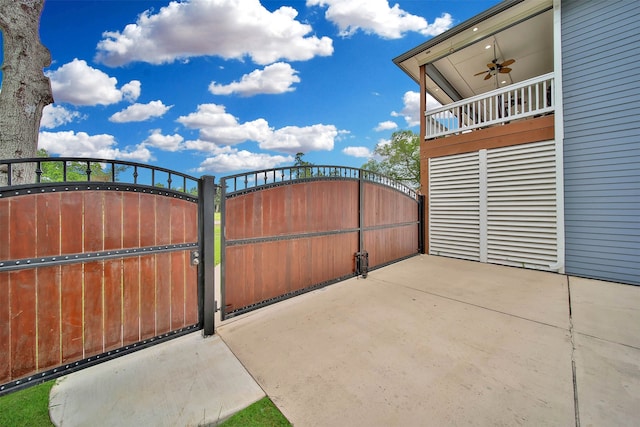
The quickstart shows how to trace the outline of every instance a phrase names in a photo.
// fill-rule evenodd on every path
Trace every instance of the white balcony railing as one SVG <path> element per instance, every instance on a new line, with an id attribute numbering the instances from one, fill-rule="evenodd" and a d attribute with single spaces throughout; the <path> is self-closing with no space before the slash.
<path id="1" fill-rule="evenodd" d="M 554 72 L 462 100 L 425 112 L 426 120 L 426 139 L 455 134 L 519 119 L 553 112 L 555 108 L 554 95 Z"/>

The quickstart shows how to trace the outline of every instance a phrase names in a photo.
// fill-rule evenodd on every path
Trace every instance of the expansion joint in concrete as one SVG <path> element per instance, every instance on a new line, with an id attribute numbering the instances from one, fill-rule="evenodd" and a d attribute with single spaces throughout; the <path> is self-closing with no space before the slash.
<path id="1" fill-rule="evenodd" d="M 566 281 L 568 297 L 569 330 L 570 337 L 571 343 L 571 356 L 572 372 L 573 386 L 574 400 L 575 422 L 576 427 L 580 427 L 579 404 L 577 384 L 576 367 L 576 359 L 575 361 L 576 348 L 574 336 L 573 323 L 572 316 L 571 293 L 570 285 L 568 276 L 564 276 L 566 277 Z"/>

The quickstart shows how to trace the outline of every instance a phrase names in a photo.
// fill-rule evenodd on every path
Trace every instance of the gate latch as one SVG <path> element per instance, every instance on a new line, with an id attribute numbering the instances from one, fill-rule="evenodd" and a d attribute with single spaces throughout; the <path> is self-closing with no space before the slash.
<path id="1" fill-rule="evenodd" d="M 200 255 L 198 250 L 192 250 L 190 253 L 190 262 L 192 266 L 196 266 L 199 265 L 200 261 Z"/>
<path id="2" fill-rule="evenodd" d="M 357 252 L 354 254 L 356 263 L 356 276 L 362 275 L 363 278 L 366 278 L 368 274 L 368 253 L 366 250 L 361 252 Z"/>

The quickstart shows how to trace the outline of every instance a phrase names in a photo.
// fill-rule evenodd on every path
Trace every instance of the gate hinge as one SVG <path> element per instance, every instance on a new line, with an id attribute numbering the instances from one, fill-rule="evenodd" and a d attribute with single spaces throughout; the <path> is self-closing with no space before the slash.
<path id="1" fill-rule="evenodd" d="M 354 253 L 356 264 L 356 276 L 362 275 L 363 278 L 366 278 L 368 274 L 368 251 L 362 251 Z"/>

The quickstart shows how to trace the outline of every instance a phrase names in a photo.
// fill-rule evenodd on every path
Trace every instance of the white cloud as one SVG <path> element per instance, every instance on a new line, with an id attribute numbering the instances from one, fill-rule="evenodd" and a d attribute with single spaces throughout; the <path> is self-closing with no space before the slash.
<path id="1" fill-rule="evenodd" d="M 40 124 L 40 128 L 52 129 L 65 124 L 73 122 L 73 121 L 85 118 L 86 117 L 76 111 L 72 111 L 68 110 L 62 106 L 50 104 L 44 107 Z"/>
<path id="2" fill-rule="evenodd" d="M 126 84 L 120 89 L 116 89 L 117 79 L 109 76 L 100 70 L 90 67 L 85 61 L 76 59 L 64 65 L 54 71 L 49 71 L 45 74 L 50 78 L 53 95 L 56 102 L 64 102 L 76 105 L 92 106 L 97 105 L 108 105 L 120 102 L 124 98 L 133 102 L 140 94 L 140 82 L 135 80 Z"/>
<path id="3" fill-rule="evenodd" d="M 42 148 L 53 155 L 80 157 L 91 157 L 105 159 L 111 159 L 132 160 L 145 162 L 151 160 L 152 156 L 149 150 L 142 144 L 123 150 L 117 149 L 117 142 L 113 136 L 108 134 L 90 135 L 84 132 L 65 131 L 61 132 L 40 132 L 38 148 Z"/>
<path id="4" fill-rule="evenodd" d="M 295 154 L 299 152 L 304 152 L 324 150 L 329 151 L 333 149 L 335 140 L 338 134 L 337 128 L 333 125 L 316 124 L 304 127 L 288 126 L 277 130 L 272 133 L 265 139 L 259 142 L 260 148 Z"/>
<path id="5" fill-rule="evenodd" d="M 344 154 L 355 157 L 360 158 L 368 158 L 372 156 L 372 154 L 369 148 L 361 146 L 348 146 L 350 147 L 345 147 L 342 151 Z"/>
<path id="6" fill-rule="evenodd" d="M 291 60 L 308 60 L 318 55 L 327 57 L 333 53 L 332 39 L 325 37 L 319 38 L 312 34 L 312 27 L 296 20 L 297 12 L 293 7 L 283 6 L 272 12 L 263 7 L 258 0 L 228 0 L 206 1 L 193 0 L 180 2 L 174 1 L 154 14 L 148 10 L 139 16 L 136 23 L 127 25 L 122 31 L 105 32 L 97 47 L 96 61 L 112 66 L 118 66 L 137 61 L 159 64 L 202 55 L 217 55 L 227 59 L 242 59 L 247 55 L 256 63 L 265 65 L 282 59 Z"/>
<path id="7" fill-rule="evenodd" d="M 267 122 L 263 119 L 259 119 L 249 122 L 239 123 L 236 117 L 226 112 L 224 106 L 215 104 L 203 104 L 198 106 L 197 111 L 186 116 L 181 116 L 176 120 L 190 129 L 199 129 L 200 139 L 222 145 L 231 145 L 241 143 L 249 140 L 256 141 L 262 140 L 272 132 Z"/>
<path id="8" fill-rule="evenodd" d="M 177 121 L 189 128 L 199 130 L 199 140 L 212 143 L 216 145 L 233 145 L 248 141 L 257 141 L 261 149 L 278 151 L 288 153 L 306 152 L 320 150 L 332 150 L 339 133 L 335 126 L 319 124 L 304 127 L 290 126 L 275 130 L 271 128 L 266 120 L 261 118 L 248 122 L 240 123 L 237 118 L 225 111 L 225 106 L 214 104 L 203 104 L 198 106 L 197 111 L 186 116 L 179 117 Z"/>
<path id="9" fill-rule="evenodd" d="M 399 112 L 392 111 L 390 116 L 397 117 L 403 117 L 409 127 L 418 126 L 420 123 L 420 96 L 418 92 L 408 91 L 403 95 L 403 100 L 404 108 Z M 437 101 L 431 95 L 427 94 L 426 105 L 427 110 L 431 110 L 443 106 Z"/>
<path id="10" fill-rule="evenodd" d="M 159 100 L 152 101 L 147 104 L 141 104 L 137 103 L 129 106 L 125 109 L 112 115 L 109 119 L 109 121 L 117 123 L 134 122 L 142 122 L 154 117 L 160 117 L 166 113 L 173 106 L 166 106 Z"/>
<path id="11" fill-rule="evenodd" d="M 377 144 L 376 147 L 376 148 L 382 146 L 383 146 L 391 144 L 391 140 L 389 139 L 379 139 Z"/>
<path id="12" fill-rule="evenodd" d="M 387 39 L 399 39 L 408 31 L 418 32 L 426 36 L 433 36 L 441 33 L 450 28 L 453 22 L 450 14 L 444 13 L 430 25 L 425 18 L 403 11 L 397 3 L 390 8 L 388 0 L 307 0 L 307 6 L 314 6 L 327 7 L 325 18 L 338 26 L 341 36 L 348 37 L 356 33 L 359 29 L 368 34 L 374 34 Z"/>
<path id="13" fill-rule="evenodd" d="M 207 172 L 222 173 L 240 170 L 251 170 L 270 169 L 278 166 L 284 163 L 291 163 L 295 160 L 292 156 L 270 155 L 263 153 L 253 153 L 245 150 L 235 151 L 231 153 L 224 153 L 208 158 L 200 164 L 196 171 L 202 173 Z"/>
<path id="14" fill-rule="evenodd" d="M 124 99 L 130 102 L 135 102 L 139 98 L 141 91 L 141 81 L 134 80 L 122 86 L 121 90 Z"/>
<path id="15" fill-rule="evenodd" d="M 204 152 L 216 155 L 224 153 L 233 153 L 238 150 L 227 145 L 221 146 L 209 141 L 204 141 L 200 139 L 194 140 L 186 141 L 184 145 L 187 149 Z"/>
<path id="16" fill-rule="evenodd" d="M 184 139 L 181 135 L 177 134 L 171 135 L 163 135 L 160 129 L 156 129 L 151 132 L 150 136 L 142 143 L 146 146 L 151 146 L 165 151 L 174 152 L 179 151 L 185 148 L 183 143 Z"/>
<path id="17" fill-rule="evenodd" d="M 395 122 L 391 121 L 385 121 L 379 123 L 374 130 L 379 132 L 381 131 L 392 130 L 398 128 L 398 126 Z"/>
<path id="18" fill-rule="evenodd" d="M 408 91 L 403 95 L 403 100 L 404 108 L 399 112 L 392 111 L 390 116 L 397 117 L 403 117 L 405 120 L 408 126 L 412 127 L 420 124 L 420 95 L 418 92 Z"/>
<path id="19" fill-rule="evenodd" d="M 259 94 L 278 94 L 293 91 L 292 84 L 300 82 L 300 78 L 296 75 L 297 71 L 292 68 L 288 63 L 280 62 L 267 66 L 262 70 L 256 70 L 243 76 L 240 81 L 224 85 L 213 82 L 209 85 L 209 90 L 212 94 L 219 95 L 227 95 L 236 93 L 242 96 L 251 96 Z"/>

